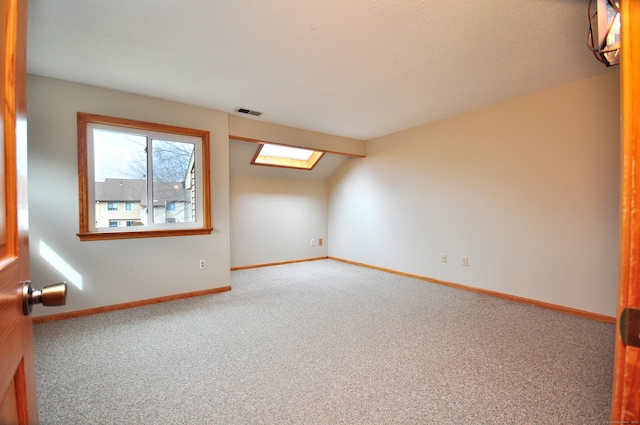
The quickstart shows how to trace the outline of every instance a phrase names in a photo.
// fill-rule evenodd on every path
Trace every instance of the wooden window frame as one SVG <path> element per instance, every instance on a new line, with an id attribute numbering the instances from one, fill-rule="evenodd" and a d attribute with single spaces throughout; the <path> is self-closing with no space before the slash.
<path id="1" fill-rule="evenodd" d="M 210 171 L 210 135 L 208 131 L 141 121 L 94 114 L 82 112 L 77 112 L 77 119 L 79 206 L 79 230 L 77 234 L 81 241 L 110 240 L 161 237 L 203 235 L 211 234 L 213 230 L 211 218 Z M 202 211 L 201 226 L 181 229 L 154 229 L 130 231 L 111 231 L 91 230 L 89 208 L 90 199 L 89 190 L 90 185 L 87 128 L 89 123 L 101 124 L 121 127 L 127 129 L 133 129 L 168 133 L 196 137 L 202 140 L 202 152 L 200 160 L 202 171 Z"/>

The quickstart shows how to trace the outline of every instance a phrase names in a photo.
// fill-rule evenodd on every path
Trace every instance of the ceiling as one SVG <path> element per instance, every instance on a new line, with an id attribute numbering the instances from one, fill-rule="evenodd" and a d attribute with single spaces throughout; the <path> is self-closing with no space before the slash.
<path id="1" fill-rule="evenodd" d="M 265 112 L 258 120 L 336 135 L 366 140 L 531 93 L 609 72 L 587 49 L 587 0 L 304 0 L 30 0 L 28 38 L 28 73 L 125 91 L 234 113 L 238 107 Z"/>

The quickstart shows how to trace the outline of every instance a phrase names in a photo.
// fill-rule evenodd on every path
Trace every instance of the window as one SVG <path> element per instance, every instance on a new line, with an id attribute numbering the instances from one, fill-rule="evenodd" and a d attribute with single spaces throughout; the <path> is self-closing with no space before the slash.
<path id="1" fill-rule="evenodd" d="M 265 143 L 260 145 L 252 162 L 253 165 L 265 165 L 289 168 L 294 168 L 310 170 L 314 168 L 317 163 L 323 156 L 325 152 L 316 151 L 294 147 L 270 144 Z"/>
<path id="2" fill-rule="evenodd" d="M 81 240 L 94 240 L 208 234 L 212 232 L 209 187 L 209 132 L 205 131 L 83 113 L 78 113 L 78 149 L 80 216 L 80 230 L 78 234 Z M 124 202 L 124 212 L 118 212 L 118 205 Z"/>

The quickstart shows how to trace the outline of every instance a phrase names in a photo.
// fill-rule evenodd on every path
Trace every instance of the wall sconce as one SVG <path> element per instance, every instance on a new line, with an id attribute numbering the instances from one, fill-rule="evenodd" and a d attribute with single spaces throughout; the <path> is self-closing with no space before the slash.
<path id="1" fill-rule="evenodd" d="M 590 26 L 588 41 L 588 46 L 596 58 L 607 66 L 618 65 L 620 60 L 620 23 L 619 0 L 595 0 L 596 4 L 595 13 L 592 7 L 594 0 L 590 0 L 588 7 Z"/>

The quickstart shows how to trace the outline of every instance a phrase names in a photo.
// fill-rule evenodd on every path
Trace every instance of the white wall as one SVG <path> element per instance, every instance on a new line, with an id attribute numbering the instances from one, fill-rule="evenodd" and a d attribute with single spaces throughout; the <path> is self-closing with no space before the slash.
<path id="1" fill-rule="evenodd" d="M 239 267 L 323 257 L 328 256 L 328 178 L 344 163 L 365 153 L 365 141 L 325 134 L 229 115 L 229 132 L 233 136 L 230 142 L 231 267 Z M 245 140 L 262 141 L 308 147 L 334 153 L 324 155 L 313 170 L 295 170 L 278 167 L 256 166 L 250 165 L 259 144 L 233 139 L 239 137 Z M 309 245 L 312 238 L 317 242 L 314 246 Z M 319 238 L 323 238 L 323 246 L 318 245 Z"/>
<path id="2" fill-rule="evenodd" d="M 34 315 L 45 315 L 226 286 L 230 281 L 229 176 L 229 150 L 227 113 L 30 75 L 27 82 L 28 102 L 30 236 L 31 278 L 36 287 L 62 280 L 69 281 L 69 292 L 66 306 L 53 308 L 36 307 Z M 79 111 L 207 130 L 211 133 L 211 187 L 213 234 L 205 236 L 197 236 L 82 242 L 78 239 L 78 192 L 76 115 Z M 207 268 L 201 271 L 197 265 L 200 259 L 207 259 Z M 47 252 L 54 252 L 55 265 L 46 260 Z"/>
<path id="3" fill-rule="evenodd" d="M 620 131 L 618 72 L 614 71 L 602 76 L 518 99 L 367 142 L 367 157 L 349 161 L 331 181 L 329 207 L 329 255 L 354 261 L 611 316 L 616 312 L 619 217 L 619 150 Z M 461 266 L 462 256 L 469 257 L 469 267 Z M 440 262 L 440 253 L 447 253 L 448 262 Z"/>
<path id="4" fill-rule="evenodd" d="M 231 230 L 231 266 L 234 267 L 321 257 L 326 257 L 328 253 L 327 246 L 328 182 L 324 180 L 317 180 L 270 177 L 255 175 L 232 174 L 230 190 Z M 318 245 L 318 238 L 323 238 L 323 246 Z M 315 239 L 315 246 L 310 245 L 310 239 Z"/>
<path id="5" fill-rule="evenodd" d="M 348 159 L 331 181 L 229 173 L 228 117 L 222 112 L 29 75 L 28 84 L 29 154 L 32 281 L 37 287 L 64 279 L 71 283 L 68 304 L 64 308 L 35 309 L 38 316 L 229 285 L 229 267 L 320 257 L 327 255 L 612 316 L 616 313 L 619 189 L 619 115 L 618 72 L 609 74 L 366 142 L 368 157 Z M 77 238 L 78 219 L 76 111 L 81 111 L 210 130 L 212 145 L 212 198 L 214 233 L 209 236 L 82 242 Z M 73 274 L 57 268 L 43 258 L 45 244 L 81 277 L 82 290 Z M 324 238 L 323 247 L 308 245 L 311 239 Z M 208 269 L 198 270 L 198 259 L 207 259 Z M 461 267 L 461 256 L 469 256 L 470 267 Z M 448 263 L 440 263 L 440 253 L 448 254 Z"/>

